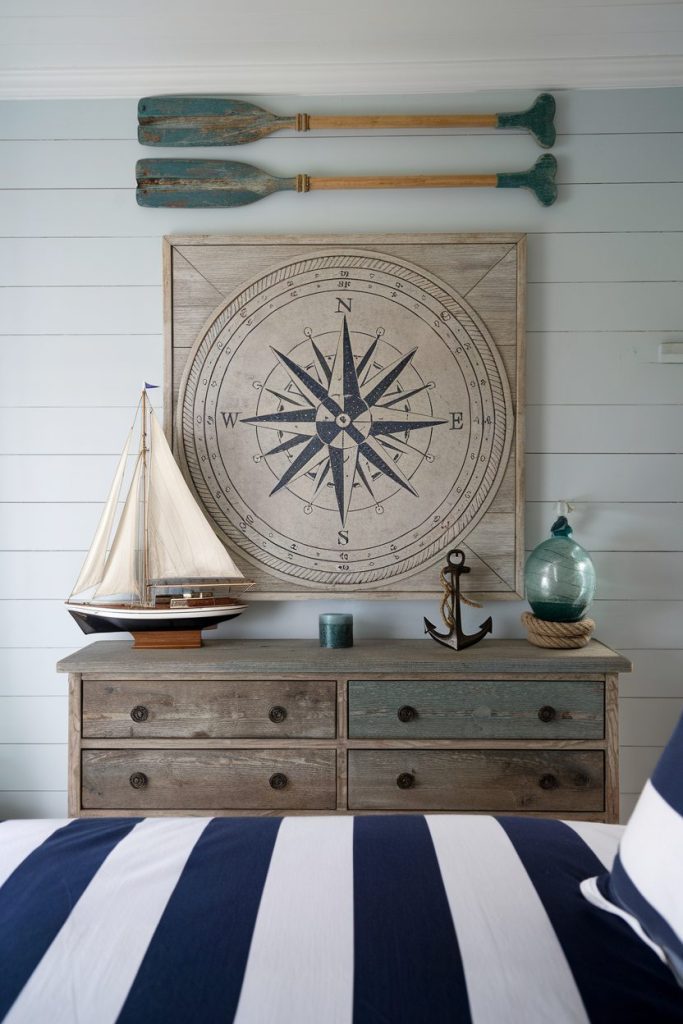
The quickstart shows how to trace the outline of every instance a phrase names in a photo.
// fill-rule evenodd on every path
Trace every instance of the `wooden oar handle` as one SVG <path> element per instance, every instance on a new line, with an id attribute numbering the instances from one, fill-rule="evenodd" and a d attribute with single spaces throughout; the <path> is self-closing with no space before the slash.
<path id="1" fill-rule="evenodd" d="M 470 188 L 483 187 L 506 188 L 525 188 L 532 192 L 543 206 L 551 206 L 557 198 L 557 188 L 555 181 L 557 162 L 553 155 L 545 154 L 539 158 L 531 168 L 525 171 L 490 174 L 430 175 L 321 178 L 299 175 L 296 180 L 296 191 L 345 189 L 428 188 Z"/>
<path id="2" fill-rule="evenodd" d="M 473 187 L 497 187 L 498 176 L 494 174 L 470 174 L 468 175 L 429 175 L 354 177 L 327 178 L 310 177 L 303 175 L 298 177 L 307 179 L 308 187 L 297 187 L 298 191 L 348 189 L 428 188 Z"/>
<path id="3" fill-rule="evenodd" d="M 552 94 L 544 93 L 539 95 L 529 109 L 519 112 L 506 112 L 494 114 L 392 115 L 337 116 L 296 114 L 295 129 L 301 132 L 315 130 L 360 129 L 458 128 L 477 128 L 516 129 L 528 131 L 543 148 L 551 148 L 557 136 L 554 121 L 556 105 Z"/>
<path id="4" fill-rule="evenodd" d="M 383 115 L 337 116 L 296 114 L 296 131 L 303 132 L 311 130 L 383 129 L 469 127 L 496 128 L 498 116 L 494 114 L 415 115 Z"/>

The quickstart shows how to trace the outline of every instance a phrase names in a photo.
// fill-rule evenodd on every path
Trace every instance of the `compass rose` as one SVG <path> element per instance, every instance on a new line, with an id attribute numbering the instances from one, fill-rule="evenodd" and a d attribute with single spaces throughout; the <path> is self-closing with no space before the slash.
<path id="1" fill-rule="evenodd" d="M 331 476 L 342 526 L 346 525 L 353 489 L 358 481 L 374 498 L 370 476 L 373 469 L 416 497 L 418 493 L 395 461 L 397 455 L 410 449 L 398 435 L 442 425 L 448 421 L 395 407 L 428 388 L 428 384 L 405 391 L 388 391 L 411 363 L 417 349 L 413 349 L 373 375 L 369 376 L 369 366 L 377 345 L 377 337 L 356 364 L 346 316 L 345 315 L 331 367 L 315 343 L 311 341 L 321 372 L 320 381 L 288 356 L 272 349 L 305 404 L 295 409 L 254 416 L 242 422 L 293 435 L 264 454 L 269 455 L 301 448 L 270 493 L 274 494 L 305 474 L 313 472 L 315 494 Z"/>

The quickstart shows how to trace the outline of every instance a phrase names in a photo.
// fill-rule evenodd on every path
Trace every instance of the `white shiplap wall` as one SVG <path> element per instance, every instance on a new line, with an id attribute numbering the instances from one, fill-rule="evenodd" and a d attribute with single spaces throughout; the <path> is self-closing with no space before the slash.
<path id="1" fill-rule="evenodd" d="M 63 815 L 66 808 L 66 682 L 54 673 L 54 662 L 84 641 L 61 605 L 83 557 L 141 381 L 162 379 L 161 298 L 161 236 L 165 233 L 270 233 L 287 232 L 517 230 L 529 232 L 527 546 L 545 537 L 558 497 L 574 500 L 576 536 L 595 554 L 600 596 L 593 609 L 600 638 L 632 657 L 636 671 L 622 680 L 621 722 L 623 811 L 625 817 L 683 706 L 683 538 L 683 365 L 658 365 L 659 342 L 683 338 L 683 90 L 563 93 L 558 96 L 560 202 L 547 211 L 523 193 L 482 190 L 284 195 L 235 211 L 140 210 L 134 201 L 134 162 L 144 152 L 135 141 L 135 103 L 129 100 L 0 103 L 0 743 L 0 816 Z M 528 137 L 495 134 L 273 139 L 232 154 L 281 173 L 494 171 L 528 167 L 539 153 Z M 279 110 L 517 109 L 527 105 L 531 94 L 368 99 L 262 99 Z M 224 635 L 314 636 L 319 612 L 333 601 L 257 604 Z M 350 602 L 358 637 L 420 636 L 422 615 L 437 612 L 429 603 Z M 520 635 L 521 602 L 491 605 L 497 636 Z"/>

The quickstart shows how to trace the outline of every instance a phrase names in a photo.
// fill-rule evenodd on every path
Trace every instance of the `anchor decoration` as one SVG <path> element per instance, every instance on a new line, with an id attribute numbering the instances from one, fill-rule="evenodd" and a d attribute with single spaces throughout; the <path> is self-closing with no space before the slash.
<path id="1" fill-rule="evenodd" d="M 447 554 L 447 563 L 441 571 L 440 578 L 444 593 L 441 606 L 441 615 L 448 632 L 444 633 L 437 631 L 436 626 L 424 617 L 425 631 L 436 641 L 457 651 L 477 643 L 492 631 L 492 618 L 488 617 L 477 632 L 472 634 L 464 634 L 461 624 L 461 600 L 474 607 L 482 607 L 460 594 L 460 574 L 470 573 L 470 567 L 465 565 L 465 553 L 456 547 Z"/>

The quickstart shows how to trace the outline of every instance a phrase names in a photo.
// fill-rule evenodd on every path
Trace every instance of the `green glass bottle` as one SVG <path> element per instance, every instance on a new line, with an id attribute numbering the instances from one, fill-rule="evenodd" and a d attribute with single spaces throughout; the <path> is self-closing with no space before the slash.
<path id="1" fill-rule="evenodd" d="M 596 584 L 596 577 L 593 563 L 588 552 L 571 538 L 572 530 L 566 517 L 562 515 L 551 526 L 551 538 L 538 545 L 530 554 L 525 564 L 525 578 L 526 596 L 534 614 L 543 621 L 574 622 L 583 618 L 594 597 Z"/>

